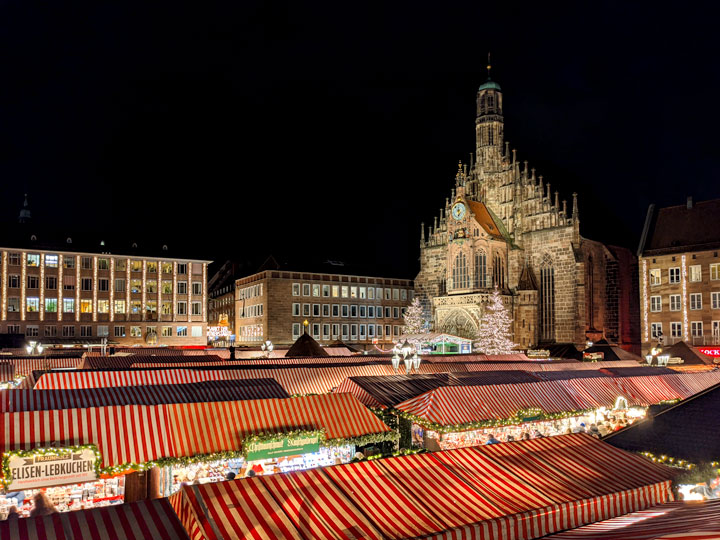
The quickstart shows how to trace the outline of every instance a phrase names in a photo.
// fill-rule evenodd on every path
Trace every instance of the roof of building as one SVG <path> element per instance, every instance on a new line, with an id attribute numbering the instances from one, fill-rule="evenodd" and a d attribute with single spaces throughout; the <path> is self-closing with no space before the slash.
<path id="1" fill-rule="evenodd" d="M 637 255 L 655 255 L 720 248 L 720 199 L 693 203 L 692 199 L 688 199 L 688 203 L 684 205 L 655 209 L 654 204 L 649 207 L 645 227 Z"/>
<path id="2" fill-rule="evenodd" d="M 305 332 L 299 337 L 286 353 L 286 357 L 327 357 L 328 355 L 326 351 L 322 348 L 315 339 Z"/>
<path id="3" fill-rule="evenodd" d="M 637 452 L 647 451 L 657 455 L 665 455 L 680 459 L 684 459 L 696 464 L 720 460 L 720 437 L 710 436 L 720 431 L 720 415 L 714 413 L 720 409 L 720 385 L 715 385 L 663 411 L 651 418 L 647 418 L 626 428 L 607 436 L 603 440 L 616 447 Z"/>
<path id="4" fill-rule="evenodd" d="M 81 231 L 69 231 L 64 228 L 44 226 L 40 224 L 30 222 L 3 226 L 0 232 L 0 248 L 96 254 L 123 255 L 134 257 L 145 257 L 179 259 L 211 262 L 205 259 L 188 257 L 187 250 L 184 245 L 166 243 L 162 240 L 152 239 L 146 231 L 132 231 L 126 227 L 122 234 L 104 231 L 96 227 L 90 227 Z"/>
<path id="5" fill-rule="evenodd" d="M 360 261 L 334 257 L 322 260 L 307 258 L 288 258 L 270 255 L 259 267 L 251 269 L 243 268 L 239 280 L 266 271 L 279 271 L 299 273 L 356 276 L 392 279 L 400 279 L 412 282 L 413 277 L 409 277 L 398 274 L 397 265 L 385 264 L 374 259 L 369 263 L 367 258 Z"/>
<path id="6" fill-rule="evenodd" d="M 522 269 L 517 288 L 519 290 L 526 291 L 539 290 L 536 279 L 532 270 L 526 263 Z"/>
<path id="7" fill-rule="evenodd" d="M 502 231 L 484 203 L 467 199 L 468 205 L 476 220 L 485 231 L 489 235 L 499 239 L 503 238 Z"/>
<path id="8" fill-rule="evenodd" d="M 687 345 L 684 341 L 681 341 L 663 350 L 663 354 L 667 354 L 672 358 L 677 357 L 682 358 L 685 364 L 702 364 L 713 365 L 713 359 L 710 357 L 703 354 L 696 349 Z"/>
<path id="9" fill-rule="evenodd" d="M 478 90 L 492 89 L 497 90 L 501 90 L 500 85 L 496 82 L 489 79 L 487 81 L 480 86 Z"/>
<path id="10" fill-rule="evenodd" d="M 642 358 L 630 352 L 623 349 L 616 344 L 612 344 L 603 339 L 596 342 L 590 347 L 585 349 L 583 353 L 603 353 L 603 359 L 607 361 L 628 360 L 634 360 L 640 363 L 644 360 Z"/>

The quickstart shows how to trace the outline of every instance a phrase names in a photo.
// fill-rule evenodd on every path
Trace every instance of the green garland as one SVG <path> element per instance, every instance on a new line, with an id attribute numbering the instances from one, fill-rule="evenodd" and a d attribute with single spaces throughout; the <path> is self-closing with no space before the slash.
<path id="1" fill-rule="evenodd" d="M 554 413 L 546 413 L 539 409 L 533 408 L 519 410 L 513 417 L 503 419 L 481 420 L 482 421 L 446 425 L 426 420 L 425 418 L 393 408 L 392 412 L 400 417 L 411 421 L 433 431 L 440 433 L 447 433 L 508 426 L 534 422 L 564 419 L 577 416 L 582 416 L 594 411 L 596 409 L 577 410 Z M 526 420 L 529 416 L 533 420 Z"/>
<path id="2" fill-rule="evenodd" d="M 243 457 L 247 457 L 249 445 L 255 443 L 279 442 L 286 439 L 293 439 L 311 437 L 317 437 L 321 445 L 328 445 L 323 443 L 326 439 L 326 433 L 324 428 L 313 430 L 293 430 L 281 433 L 273 432 L 264 432 L 251 435 L 245 438 L 242 444 L 243 448 L 242 453 Z"/>
<path id="3" fill-rule="evenodd" d="M 51 455 L 60 456 L 86 450 L 91 450 L 95 456 L 95 461 L 94 466 L 96 475 L 99 477 L 101 473 L 102 458 L 100 452 L 95 444 L 86 444 L 82 445 L 77 445 L 58 448 L 37 448 L 29 450 L 15 450 L 4 452 L 2 462 L 2 471 L 3 477 L 0 482 L 5 489 L 12 481 L 11 471 L 9 465 L 9 460 L 14 457 L 27 458 L 35 456 L 46 456 Z"/>

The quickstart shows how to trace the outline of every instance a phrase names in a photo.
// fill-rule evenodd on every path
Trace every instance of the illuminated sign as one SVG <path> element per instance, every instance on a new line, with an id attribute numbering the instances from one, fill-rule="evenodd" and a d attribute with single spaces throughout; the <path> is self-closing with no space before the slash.
<path id="1" fill-rule="evenodd" d="M 699 347 L 697 348 L 701 353 L 714 358 L 720 358 L 720 347 Z"/>
<path id="2" fill-rule="evenodd" d="M 91 482 L 98 478 L 97 464 L 99 457 L 96 449 L 90 446 L 83 447 L 50 449 L 41 449 L 24 452 L 10 453 L 4 457 L 3 470 L 8 491 L 15 491 L 53 486 Z"/>

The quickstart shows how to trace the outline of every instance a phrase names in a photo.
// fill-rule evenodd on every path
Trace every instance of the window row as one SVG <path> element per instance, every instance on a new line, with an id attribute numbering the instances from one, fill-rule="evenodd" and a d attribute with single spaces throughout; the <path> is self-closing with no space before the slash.
<path id="1" fill-rule="evenodd" d="M 60 307 L 63 313 L 74 313 L 78 309 L 80 313 L 93 313 L 93 299 L 82 299 L 78 302 L 73 298 L 63 298 L 60 305 L 58 298 L 44 298 L 44 312 L 49 313 L 56 313 Z M 111 307 L 114 314 L 123 314 L 127 313 L 136 314 L 142 313 L 142 301 L 131 301 L 128 305 L 125 300 L 115 300 L 111 302 L 105 299 L 97 299 L 97 313 L 110 313 Z M 158 306 L 162 315 L 172 315 L 173 302 L 161 302 L 159 307 L 157 301 L 145 301 L 145 313 L 158 313 Z M 39 312 L 41 304 L 39 297 L 26 297 L 26 312 Z M 7 302 L 7 312 L 20 312 L 20 297 L 8 297 Z M 176 304 L 176 314 L 187 315 L 187 302 L 179 300 Z M 202 315 L 202 302 L 191 302 L 191 315 Z"/>
<path id="2" fill-rule="evenodd" d="M 386 306 L 376 306 L 337 304 L 308 304 L 292 303 L 292 312 L 293 316 L 313 317 L 374 318 L 390 318 L 399 319 L 405 312 L 405 308 Z"/>
<path id="3" fill-rule="evenodd" d="M 76 334 L 77 327 L 73 325 L 64 325 L 60 327 L 54 326 L 44 326 L 44 337 L 56 337 L 60 335 L 63 337 L 93 337 L 93 326 L 87 325 L 83 325 L 79 326 L 79 334 Z M 143 338 L 142 326 L 130 326 L 128 335 L 125 326 L 113 326 L 113 337 L 128 337 Z M 173 326 L 161 326 L 159 336 L 166 337 L 188 337 L 188 326 L 177 326 L 173 332 Z M 29 337 L 40 337 L 39 326 L 33 325 L 28 325 L 25 331 L 25 335 Z M 109 337 L 109 326 L 105 325 L 97 325 L 95 335 L 97 337 Z M 203 337 L 202 326 L 191 326 L 191 337 Z M 16 325 L 8 325 L 8 333 L 20 333 L 20 327 Z M 149 326 L 146 329 L 146 335 L 159 332 L 157 327 Z M 60 328 L 60 334 L 58 334 L 58 328 Z"/>
<path id="4" fill-rule="evenodd" d="M 170 274 L 173 272 L 173 262 L 168 262 L 146 261 L 145 266 L 146 273 L 157 273 L 159 269 L 163 273 Z M 192 267 L 193 273 L 197 274 L 202 273 L 202 263 L 177 263 L 177 274 L 188 274 L 188 264 L 194 264 L 198 266 Z M 27 253 L 26 259 L 28 267 L 39 267 L 41 264 L 41 258 L 40 254 L 32 253 Z M 45 266 L 53 268 L 59 266 L 59 255 L 55 254 L 46 254 L 44 260 Z M 12 266 L 19 266 L 21 263 L 21 253 L 8 253 L 8 264 Z M 83 269 L 93 269 L 93 257 L 85 256 L 80 256 L 80 267 Z M 97 270 L 110 270 L 110 258 L 97 258 Z M 75 256 L 63 257 L 62 267 L 69 269 L 76 267 L 76 260 Z M 127 270 L 127 259 L 114 259 L 114 268 L 118 271 L 123 271 Z M 141 272 L 143 267 L 143 260 L 130 260 L 130 270 L 134 272 Z"/>
<path id="5" fill-rule="evenodd" d="M 702 293 L 692 293 L 688 295 L 689 297 L 689 301 L 688 305 L 690 310 L 701 310 L 703 306 Z M 669 311 L 680 311 L 682 308 L 681 299 L 681 295 L 677 294 L 678 295 L 668 295 L 669 297 L 668 305 Z M 663 305 L 662 296 L 658 295 L 650 296 L 650 312 L 661 312 Z M 720 292 L 711 292 L 710 294 L 711 308 L 714 309 L 720 309 Z"/>
<path id="6" fill-rule="evenodd" d="M 692 321 L 690 324 L 690 333 L 692 337 L 700 337 L 704 335 L 703 325 L 703 321 Z M 674 338 L 681 338 L 683 329 L 681 322 L 670 322 L 670 336 Z M 663 323 L 651 323 L 650 327 L 652 339 L 656 339 L 664 335 L 663 332 Z M 711 321 L 711 335 L 716 338 L 720 338 L 720 321 Z"/>
<path id="7" fill-rule="evenodd" d="M 237 300 L 244 300 L 262 296 L 263 294 L 263 284 L 258 284 L 251 286 L 245 287 L 237 290 Z"/>
<path id="8" fill-rule="evenodd" d="M 63 275 L 63 290 L 76 290 L 76 275 Z M 9 274 L 7 278 L 7 288 L 20 288 L 21 282 L 21 275 Z M 56 276 L 45 276 L 45 290 L 58 290 L 58 280 Z M 130 279 L 130 293 L 143 293 L 142 279 Z M 158 280 L 145 280 L 145 293 L 156 294 L 158 290 Z M 80 281 L 80 291 L 93 291 L 93 278 L 83 277 Z M 106 278 L 97 278 L 97 290 L 101 292 L 108 292 L 110 288 L 110 280 Z M 26 285 L 28 289 L 38 289 L 40 285 L 40 276 L 27 276 Z M 116 278 L 113 283 L 115 293 L 126 292 L 126 280 L 122 278 Z M 172 294 L 173 288 L 173 280 L 161 280 L 160 289 L 163 294 Z M 188 281 L 177 281 L 177 294 L 187 294 Z M 192 295 L 202 295 L 203 287 L 202 282 L 192 282 Z"/>
<path id="9" fill-rule="evenodd" d="M 688 268 L 688 282 L 702 282 L 702 265 L 690 265 Z M 681 283 L 681 267 L 668 268 L 668 283 L 673 284 Z M 649 278 L 651 286 L 662 284 L 662 270 L 656 268 L 649 271 Z M 709 280 L 720 280 L 720 263 L 714 263 L 709 265 Z"/>
<path id="10" fill-rule="evenodd" d="M 292 283 L 292 296 L 304 296 L 343 298 L 353 298 L 375 300 L 373 299 L 398 300 L 407 301 L 409 297 L 412 300 L 412 291 L 407 289 L 355 286 L 328 285 L 300 283 Z"/>
<path id="11" fill-rule="evenodd" d="M 350 340 L 363 340 L 382 339 L 384 335 L 389 340 L 392 336 L 397 337 L 401 335 L 403 326 L 397 325 L 347 324 L 324 324 L 314 323 L 309 326 L 310 333 L 313 338 L 327 340 L 333 339 Z M 295 340 L 302 335 L 303 329 L 301 323 L 292 323 L 292 336 Z"/>
<path id="12" fill-rule="evenodd" d="M 242 318 L 261 317 L 264 312 L 264 304 L 255 304 L 257 305 L 246 306 L 241 308 L 240 315 L 238 315 Z"/>

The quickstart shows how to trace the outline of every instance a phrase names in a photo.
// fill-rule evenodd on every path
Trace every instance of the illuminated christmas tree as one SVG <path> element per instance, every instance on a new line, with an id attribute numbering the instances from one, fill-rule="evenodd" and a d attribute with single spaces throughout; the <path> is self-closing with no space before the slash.
<path id="1" fill-rule="evenodd" d="M 429 332 L 427 321 L 423 315 L 423 309 L 418 298 L 416 296 L 408 307 L 407 307 L 403 316 L 405 325 L 404 333 L 407 335 L 424 334 Z"/>
<path id="2" fill-rule="evenodd" d="M 516 345 L 511 338 L 512 334 L 511 327 L 513 321 L 507 309 L 504 305 L 498 289 L 496 287 L 490 298 L 480 322 L 475 343 L 475 349 L 479 352 L 490 355 L 512 354 Z"/>

